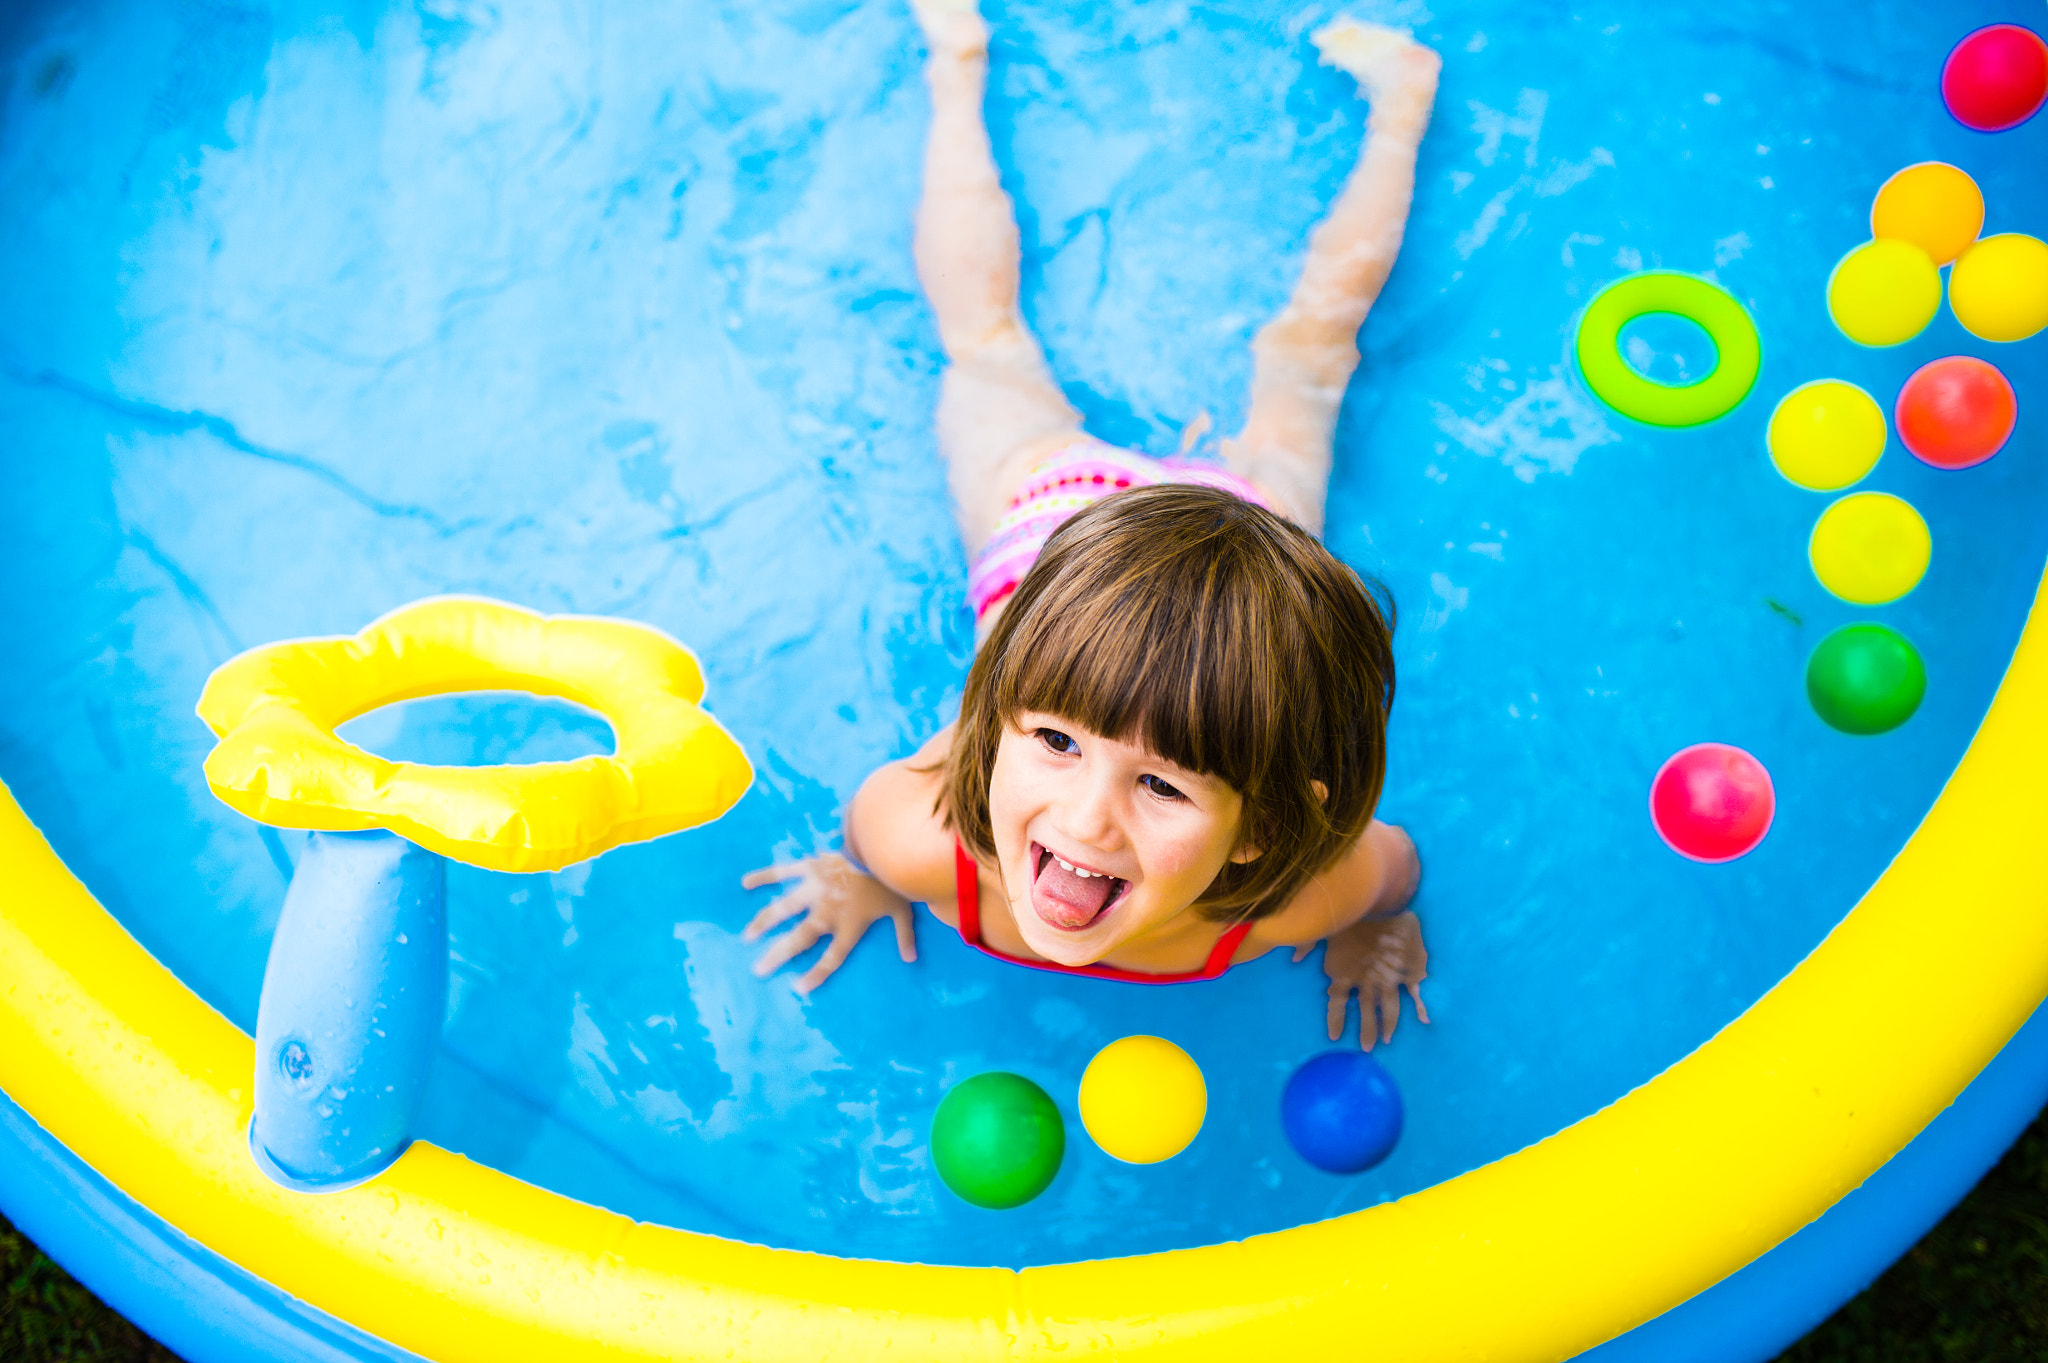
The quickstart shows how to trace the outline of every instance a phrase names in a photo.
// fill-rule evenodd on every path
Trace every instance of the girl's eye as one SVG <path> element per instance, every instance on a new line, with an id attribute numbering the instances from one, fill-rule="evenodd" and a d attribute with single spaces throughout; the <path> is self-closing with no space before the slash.
<path id="1" fill-rule="evenodd" d="M 1048 728 L 1037 729 L 1037 735 L 1044 744 L 1054 752 L 1064 754 L 1078 751 L 1078 746 L 1070 736 L 1062 732 Z"/>
<path id="2" fill-rule="evenodd" d="M 1141 783 L 1156 796 L 1168 800 L 1183 800 L 1187 798 L 1177 788 L 1157 776 L 1147 775 L 1140 778 Z"/>

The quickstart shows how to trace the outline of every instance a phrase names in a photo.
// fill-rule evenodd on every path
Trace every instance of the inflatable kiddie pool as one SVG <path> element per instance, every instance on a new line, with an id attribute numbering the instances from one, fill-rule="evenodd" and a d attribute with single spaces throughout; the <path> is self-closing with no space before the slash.
<path id="1" fill-rule="evenodd" d="M 1381 1053 L 1407 1103 L 1406 1135 L 1386 1163 L 1343 1179 L 1308 1167 L 1280 1134 L 1280 1088 L 1324 1041 L 1317 974 L 1275 955 L 1196 988 L 1145 991 L 1007 969 L 923 924 L 916 966 L 871 942 L 811 1000 L 748 975 L 742 871 L 819 845 L 859 777 L 945 722 L 970 653 L 962 567 L 928 433 L 938 351 L 907 252 L 923 110 L 914 27 L 896 7 L 792 3 L 593 11 L 38 7 L 7 21 L 0 389 L 8 424 L 0 836 L 0 1209 L 101 1294 L 190 1359 L 1019 1356 L 1765 1359 L 1910 1245 L 1995 1157 L 2048 1094 L 2048 993 L 2047 643 L 2030 619 L 2048 550 L 2039 421 L 2046 341 L 1986 342 L 1947 308 L 1898 346 L 1859 347 L 1831 323 L 1827 285 L 1887 176 L 1925 159 L 1960 165 L 1984 192 L 1987 234 L 2048 228 L 2039 122 L 1980 135 L 1943 112 L 1941 63 L 1971 28 L 2041 19 L 2032 5 L 1941 16 L 1917 6 L 1811 12 L 1381 6 L 1448 59 L 1404 258 L 1371 323 L 1340 439 L 1329 541 L 1394 591 L 1402 672 L 1386 808 L 1423 846 L 1433 1017 Z M 349 635 L 408 601 L 454 593 L 654 627 L 695 653 L 709 710 L 752 759 L 754 786 L 721 821 L 547 872 L 447 870 L 447 1018 L 409 1150 L 368 1183 L 318 1195 L 279 1187 L 250 1156 L 252 1036 L 266 952 L 305 834 L 257 824 L 214 798 L 196 702 L 221 663 L 272 640 Z M 995 6 L 994 139 L 1024 215 L 1031 316 L 1099 434 L 1164 451 L 1198 410 L 1235 418 L 1245 349 L 1356 148 L 1364 108 L 1305 43 L 1313 13 L 1243 6 Z M 1860 483 L 1916 507 L 1933 546 L 1924 577 L 1899 600 L 1851 606 L 1815 578 L 1808 540 L 1832 499 L 1775 472 L 1764 431 L 1781 396 L 1828 377 L 1891 400 L 1925 362 L 1959 353 L 1990 359 L 2019 395 L 2016 433 L 1981 466 L 1937 471 L 1891 442 Z M 1705 278 L 1736 301 L 1761 340 L 1753 385 L 1706 425 L 1638 422 L 1596 397 L 1575 350 L 1597 294 L 1657 269 Z M 1035 1078 L 1068 1114 L 1068 1157 L 1037 1201 L 994 1213 L 955 1200 L 931 1171 L 930 1114 L 957 1080 L 998 1068 Z M 565 700 L 483 691 L 371 711 L 341 734 L 382 757 L 451 765 L 583 760 L 612 750 L 607 722 Z M 1072 1095 L 1101 1044 L 1139 1031 L 1172 1038 L 1203 1066 L 1211 1115 L 1184 1155 L 1123 1166 L 1082 1137 Z M 1735 744 L 1770 770 L 1777 814 L 1755 850 L 1718 866 L 1674 855 L 1645 812 L 1659 766 L 1695 742 Z M 1898 728 L 1854 737 L 1817 718 L 1802 679 L 1823 637 L 1864 620 L 1908 638 L 1926 667 L 1925 700 Z M 1619 326 L 1612 342 L 1639 375 L 1683 385 L 1726 357 L 1655 315 Z"/>

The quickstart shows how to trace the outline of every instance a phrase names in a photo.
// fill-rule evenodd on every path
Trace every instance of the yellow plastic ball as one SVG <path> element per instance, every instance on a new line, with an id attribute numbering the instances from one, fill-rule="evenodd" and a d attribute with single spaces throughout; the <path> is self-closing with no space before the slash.
<path id="1" fill-rule="evenodd" d="M 1953 261 L 1975 240 L 1983 224 L 1985 209 L 1982 193 L 1972 178 L 1957 167 L 1939 162 L 1924 162 L 1902 169 L 1887 180 L 1876 196 L 1870 217 L 1873 238 L 1905 240 L 1920 246 L 1937 266 Z"/>
<path id="2" fill-rule="evenodd" d="M 1827 298 L 1831 318 L 1846 336 L 1863 345 L 1877 347 L 1897 345 L 1921 333 L 1939 310 L 1942 288 L 1938 269 L 1925 249 L 1909 241 L 1880 238 L 1853 249 L 1838 263 L 1828 283 Z"/>
<path id="3" fill-rule="evenodd" d="M 1136 1034 L 1108 1044 L 1090 1061 L 1081 1081 L 1078 1104 L 1085 1129 L 1107 1154 L 1134 1165 L 1161 1162 L 1178 1154 L 1198 1135 L 1206 1114 L 1206 1086 L 1199 1066 L 1184 1050 L 1163 1038 Z"/>
<path id="4" fill-rule="evenodd" d="M 1813 490 L 1831 490 L 1847 487 L 1864 477 L 1878 461 L 1886 444 L 1888 427 L 1880 406 L 1864 389 L 1843 381 L 1830 379 L 1807 383 L 1787 394 L 1775 408 L 1767 428 L 1767 446 L 1777 471 L 1796 485 Z"/>
<path id="5" fill-rule="evenodd" d="M 2048 327 L 2048 243 L 2031 236 L 2015 233 L 1995 235 L 1978 241 L 1962 254 L 1951 269 L 1950 302 L 1958 321 L 1973 334 L 1989 341 L 2008 342 L 2023 340 Z"/>
<path id="6" fill-rule="evenodd" d="M 1885 493 L 1866 492 L 1848 495 L 1834 502 L 1820 517 L 1810 538 L 1809 557 L 1817 577 L 1830 592 L 1852 603 L 1877 606 L 1910 593 L 1923 577 L 1931 556 L 1931 537 L 1924 519 L 1908 502 Z"/>

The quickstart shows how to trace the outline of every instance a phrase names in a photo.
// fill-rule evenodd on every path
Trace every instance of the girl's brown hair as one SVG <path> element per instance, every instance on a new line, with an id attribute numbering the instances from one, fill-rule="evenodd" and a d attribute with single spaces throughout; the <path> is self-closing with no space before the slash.
<path id="1" fill-rule="evenodd" d="M 1227 865 L 1195 904 L 1201 914 L 1220 921 L 1261 917 L 1279 910 L 1308 880 L 1356 843 L 1369 821 L 1383 782 L 1386 724 L 1393 697 L 1392 605 L 1306 532 L 1280 516 L 1226 492 L 1198 485 L 1165 485 L 1117 493 L 1076 514 L 1055 532 L 999 617 L 970 670 L 937 810 L 966 847 L 986 864 L 995 860 L 988 796 L 1000 734 L 1024 710 L 1052 713 L 1117 741 L 1137 741 L 1175 765 L 1223 780 L 1243 796 L 1240 845 L 1259 849 L 1254 860 Z"/>

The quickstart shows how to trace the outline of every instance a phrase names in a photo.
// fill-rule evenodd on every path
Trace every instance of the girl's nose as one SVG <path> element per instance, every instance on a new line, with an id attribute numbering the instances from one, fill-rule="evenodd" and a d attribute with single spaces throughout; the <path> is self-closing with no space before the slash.
<path id="1" fill-rule="evenodd" d="M 1102 782 L 1090 781 L 1083 785 L 1067 808 L 1064 831 L 1070 836 L 1095 848 L 1106 851 L 1116 850 L 1121 841 L 1115 808 L 1115 792 Z"/>

